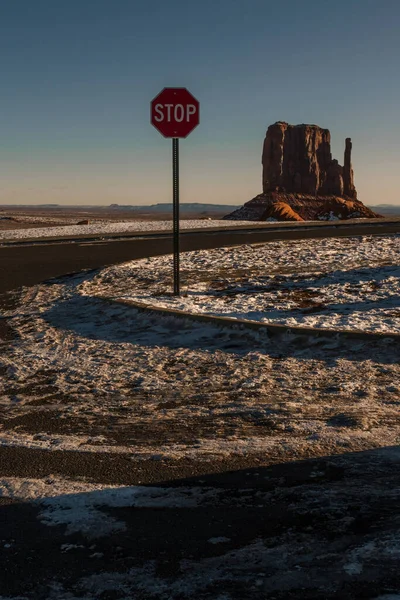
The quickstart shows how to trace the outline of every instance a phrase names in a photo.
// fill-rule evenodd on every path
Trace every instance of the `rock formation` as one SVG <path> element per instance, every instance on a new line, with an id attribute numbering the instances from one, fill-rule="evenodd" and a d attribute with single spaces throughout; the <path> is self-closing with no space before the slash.
<path id="1" fill-rule="evenodd" d="M 328 130 L 312 125 L 303 125 L 293 126 L 283 122 L 277 122 L 269 127 L 265 138 L 262 158 L 263 172 L 263 192 L 266 193 L 274 191 L 295 192 L 315 195 L 320 192 L 326 183 L 329 168 L 332 162 L 332 158 L 330 150 L 330 134 Z M 339 190 L 331 193 L 339 193 Z"/>
<path id="2" fill-rule="evenodd" d="M 332 159 L 330 131 L 315 125 L 291 125 L 280 121 L 268 127 L 264 143 L 262 157 L 262 183 L 263 193 L 229 215 L 224 219 L 265 220 L 304 220 L 340 218 L 370 218 L 378 216 L 358 201 L 351 161 L 352 144 L 350 137 L 345 140 L 344 166 L 340 165 L 337 160 Z"/>
<path id="3" fill-rule="evenodd" d="M 351 162 L 352 143 L 350 138 L 346 138 L 345 145 L 344 164 L 343 171 L 344 191 L 344 195 L 354 199 L 358 198 L 354 184 L 354 175 Z"/>

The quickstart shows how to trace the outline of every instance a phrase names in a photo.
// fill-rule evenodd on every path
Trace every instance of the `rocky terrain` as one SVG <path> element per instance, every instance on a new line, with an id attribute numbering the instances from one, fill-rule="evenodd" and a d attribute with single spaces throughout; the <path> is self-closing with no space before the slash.
<path id="1" fill-rule="evenodd" d="M 262 177 L 263 192 L 240 208 L 225 216 L 227 220 L 278 221 L 330 220 L 357 218 L 373 218 L 379 216 L 357 199 L 357 193 L 354 183 L 354 176 L 351 160 L 352 143 L 350 137 L 345 140 L 344 165 L 340 165 L 337 160 L 332 158 L 330 142 L 330 131 L 315 125 L 290 125 L 284 122 L 277 122 L 268 128 L 263 148 L 262 159 L 263 170 Z"/>

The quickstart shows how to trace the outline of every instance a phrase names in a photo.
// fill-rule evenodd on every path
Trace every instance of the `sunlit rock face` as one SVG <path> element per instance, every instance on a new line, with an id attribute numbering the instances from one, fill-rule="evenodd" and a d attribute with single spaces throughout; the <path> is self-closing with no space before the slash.
<path id="1" fill-rule="evenodd" d="M 280 121 L 268 127 L 263 146 L 262 159 L 262 193 L 239 209 L 226 216 L 225 219 L 263 221 L 293 221 L 361 218 L 373 218 L 379 216 L 364 205 L 357 198 L 351 159 L 352 143 L 350 138 L 345 139 L 344 166 L 341 166 L 337 160 L 332 158 L 330 131 L 315 125 L 304 124 L 293 125 Z"/>

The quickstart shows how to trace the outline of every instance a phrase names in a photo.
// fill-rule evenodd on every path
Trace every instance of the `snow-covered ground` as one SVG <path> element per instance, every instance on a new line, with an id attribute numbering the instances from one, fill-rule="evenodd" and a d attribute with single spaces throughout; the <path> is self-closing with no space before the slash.
<path id="1" fill-rule="evenodd" d="M 0 231 L 0 240 L 24 239 L 82 235 L 105 234 L 162 231 L 172 231 L 172 220 L 137 221 L 131 220 L 129 221 L 113 221 L 93 222 L 86 225 L 73 225 L 67 224 L 62 226 L 48 227 L 43 228 L 39 227 L 23 229 L 9 229 L 4 231 Z M 180 227 L 183 230 L 215 227 L 218 228 L 226 227 L 233 228 L 239 226 L 251 226 L 248 221 L 233 221 L 198 219 L 192 220 L 181 220 Z"/>
<path id="2" fill-rule="evenodd" d="M 279 242 L 202 251 L 189 252 L 182 255 L 182 296 L 177 298 L 170 295 L 171 257 L 157 257 L 134 262 L 105 270 L 100 277 L 86 285 L 87 293 L 134 300 L 159 307 L 173 308 L 194 313 L 217 315 L 278 324 L 383 332 L 400 332 L 400 236 L 390 236 Z"/>
<path id="3" fill-rule="evenodd" d="M 345 448 L 361 449 L 395 443 L 399 434 L 397 415 L 399 365 L 394 361 L 396 354 L 386 342 L 349 344 L 334 340 L 319 340 L 300 343 L 289 336 L 280 342 L 252 332 L 231 331 L 172 319 L 146 316 L 133 309 L 88 295 L 89 288 L 104 280 L 105 273 L 76 277 L 27 291 L 25 300 L 10 320 L 18 338 L 1 353 L 0 404 L 3 412 L 0 421 L 0 444 L 38 449 L 128 453 L 138 459 L 188 458 L 195 460 L 266 452 L 271 460 L 303 454 L 341 452 Z"/>
<path id="4" fill-rule="evenodd" d="M 185 308 L 185 301 L 156 295 L 171 287 L 171 261 L 170 257 L 138 261 L 54 281 L 24 291 L 18 309 L 3 311 L 15 331 L 16 339 L 5 347 L 0 358 L 0 404 L 4 412 L 0 422 L 1 444 L 52 449 L 74 449 L 116 453 L 127 452 L 138 458 L 203 458 L 264 453 L 272 458 L 317 452 L 341 452 L 343 448 L 361 449 L 395 443 L 399 434 L 397 414 L 399 367 L 393 342 L 347 342 L 339 340 L 270 340 L 265 333 L 231 330 L 172 318 L 152 316 L 113 302 L 113 298 L 132 297 Z M 222 303 L 226 289 L 268 288 L 257 293 L 232 295 L 238 309 L 229 312 L 249 317 L 243 306 L 244 299 L 257 315 L 277 295 L 277 307 L 285 303 L 289 321 L 310 323 L 300 310 L 286 305 L 294 290 L 314 290 L 324 298 L 331 294 L 336 304 L 318 313 L 318 325 L 331 326 L 340 314 L 341 325 L 399 331 L 395 292 L 398 288 L 399 237 L 280 243 L 192 253 L 183 256 L 184 277 L 193 289 L 222 284 L 222 291 L 198 292 L 201 307 L 215 313 L 213 301 Z M 342 301 L 347 308 L 350 296 L 355 304 L 356 321 L 352 312 L 340 311 Z M 264 282 L 259 283 L 258 273 L 263 272 Z"/>

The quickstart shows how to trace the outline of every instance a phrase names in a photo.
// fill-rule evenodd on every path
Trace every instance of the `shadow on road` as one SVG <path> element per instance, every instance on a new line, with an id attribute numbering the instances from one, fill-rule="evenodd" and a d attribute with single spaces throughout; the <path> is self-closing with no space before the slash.
<path id="1" fill-rule="evenodd" d="M 88 492 L 68 493 L 68 481 L 61 493 L 57 492 L 58 479 L 51 474 L 40 483 L 39 493 L 50 496 L 43 500 L 27 503 L 3 499 L 0 504 L 2 574 L 0 580 L 0 593 L 8 598 L 39 600 L 50 598 L 99 598 L 104 599 L 133 598 L 154 600 L 209 599 L 313 598 L 370 599 L 399 592 L 400 576 L 398 571 L 400 507 L 399 447 L 389 447 L 370 451 L 256 468 L 244 468 L 221 472 L 217 465 L 206 475 L 201 461 L 191 467 L 195 473 L 189 478 L 163 478 L 161 469 L 157 484 L 90 491 L 91 483 L 79 482 Z M 135 481 L 135 472 L 147 464 L 132 463 L 125 467 L 127 481 Z"/>

